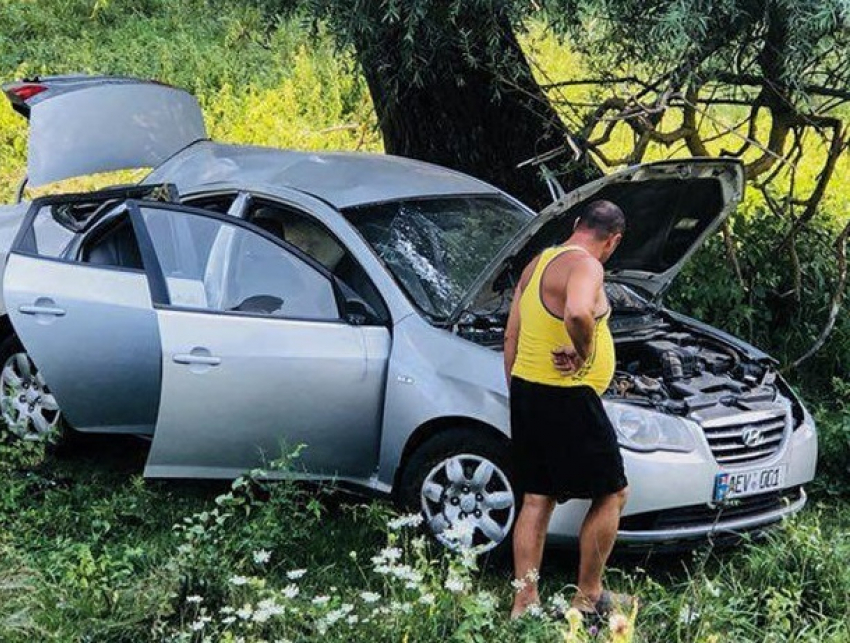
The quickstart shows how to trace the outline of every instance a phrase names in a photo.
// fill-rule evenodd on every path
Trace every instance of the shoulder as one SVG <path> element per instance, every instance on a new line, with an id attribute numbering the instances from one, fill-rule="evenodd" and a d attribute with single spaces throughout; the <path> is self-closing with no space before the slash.
<path id="1" fill-rule="evenodd" d="M 604 279 L 604 269 L 600 261 L 594 257 L 583 253 L 581 257 L 575 257 L 574 262 L 571 267 L 571 274 L 578 276 L 587 277 L 600 280 Z"/>

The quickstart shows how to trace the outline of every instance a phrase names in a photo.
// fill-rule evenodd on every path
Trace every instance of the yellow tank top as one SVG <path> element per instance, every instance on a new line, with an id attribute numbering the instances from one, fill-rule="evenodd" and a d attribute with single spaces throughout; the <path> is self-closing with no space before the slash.
<path id="1" fill-rule="evenodd" d="M 572 346 L 572 341 L 565 327 L 563 319 L 553 314 L 545 307 L 541 294 L 541 283 L 543 274 L 551 261 L 565 252 L 584 250 L 577 246 L 560 246 L 544 250 L 520 299 L 520 329 L 517 353 L 511 374 L 527 381 L 549 385 L 566 387 L 588 385 L 601 395 L 609 386 L 615 370 L 615 355 L 613 339 L 609 328 L 610 306 L 605 314 L 597 318 L 590 356 L 579 371 L 568 376 L 562 375 L 552 363 L 552 349 L 563 346 Z"/>

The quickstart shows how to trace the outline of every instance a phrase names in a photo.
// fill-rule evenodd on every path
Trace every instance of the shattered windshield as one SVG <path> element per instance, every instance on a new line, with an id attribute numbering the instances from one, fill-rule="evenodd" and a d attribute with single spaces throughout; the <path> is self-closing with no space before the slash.
<path id="1" fill-rule="evenodd" d="M 451 314 L 473 282 L 500 250 L 528 221 L 529 213 L 502 197 L 469 197 L 451 197 L 393 202 L 351 208 L 343 213 L 380 256 L 401 286 L 418 307 L 433 318 L 444 319 Z"/>

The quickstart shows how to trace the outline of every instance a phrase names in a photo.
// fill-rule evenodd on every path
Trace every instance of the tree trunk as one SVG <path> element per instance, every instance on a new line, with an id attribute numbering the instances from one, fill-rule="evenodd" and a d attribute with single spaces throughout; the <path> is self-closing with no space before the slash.
<path id="1" fill-rule="evenodd" d="M 498 186 L 534 208 L 541 208 L 552 200 L 538 167 L 516 168 L 519 163 L 565 144 L 567 130 L 534 77 L 507 18 L 483 18 L 469 11 L 454 20 L 467 29 L 459 29 L 448 24 L 418 75 L 402 58 L 404 33 L 397 27 L 382 25 L 356 37 L 356 50 L 375 106 L 387 153 L 423 160 L 456 169 Z M 547 165 L 554 171 L 566 171 L 558 177 L 568 190 L 600 175 L 598 168 L 586 159 L 566 166 L 572 154 L 568 152 Z"/>

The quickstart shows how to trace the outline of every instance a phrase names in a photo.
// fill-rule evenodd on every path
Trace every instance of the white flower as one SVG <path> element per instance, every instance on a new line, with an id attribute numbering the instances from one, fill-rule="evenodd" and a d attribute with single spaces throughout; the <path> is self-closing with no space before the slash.
<path id="1" fill-rule="evenodd" d="M 264 599 L 258 603 L 257 608 L 253 616 L 253 621 L 260 623 L 265 623 L 270 618 L 274 616 L 278 616 L 284 613 L 284 608 L 276 603 L 273 599 Z"/>
<path id="2" fill-rule="evenodd" d="M 325 595 L 321 596 L 317 596 L 310 601 L 315 605 L 320 606 L 325 606 L 329 601 L 331 597 Z"/>
<path id="3" fill-rule="evenodd" d="M 389 547 L 382 550 L 378 555 L 387 561 L 394 561 L 400 559 L 402 555 L 402 551 L 397 547 Z"/>
<path id="4" fill-rule="evenodd" d="M 248 620 L 253 614 L 253 610 L 250 604 L 246 604 L 245 606 L 236 611 L 236 616 L 243 620 Z"/>
<path id="5" fill-rule="evenodd" d="M 228 606 L 224 606 L 219 610 L 221 614 L 233 614 L 235 611 L 234 607 Z"/>
<path id="6" fill-rule="evenodd" d="M 199 619 L 201 620 L 194 621 L 190 626 L 192 630 L 197 632 L 201 630 L 205 627 L 206 623 L 203 619 Z"/>
<path id="7" fill-rule="evenodd" d="M 491 593 L 487 591 L 480 591 L 477 595 L 477 603 L 480 608 L 487 611 L 492 611 L 496 608 L 497 602 L 496 597 Z"/>
<path id="8" fill-rule="evenodd" d="M 459 520 L 453 524 L 450 528 L 443 531 L 442 536 L 450 542 L 460 546 L 461 550 L 470 548 L 465 543 L 471 542 L 474 532 L 474 527 L 470 521 L 466 520 Z"/>
<path id="9" fill-rule="evenodd" d="M 389 606 L 390 612 L 400 612 L 405 614 L 412 611 L 412 605 L 408 603 L 404 602 L 396 601 L 392 601 Z"/>
<path id="10" fill-rule="evenodd" d="M 477 568 L 477 557 L 480 552 L 478 548 L 472 547 L 474 548 L 462 548 L 460 552 L 460 562 L 463 567 L 467 569 L 473 570 Z"/>
<path id="11" fill-rule="evenodd" d="M 254 563 L 260 565 L 265 564 L 269 562 L 271 557 L 271 552 L 263 549 L 253 552 L 253 559 Z"/>
<path id="12" fill-rule="evenodd" d="M 465 591 L 466 587 L 465 581 L 461 578 L 454 574 L 450 573 L 447 578 L 445 582 L 445 588 L 451 592 L 455 593 L 459 593 Z"/>
<path id="13" fill-rule="evenodd" d="M 347 624 L 350 625 L 354 625 L 358 623 L 359 619 L 360 618 L 356 615 L 350 615 L 346 620 Z"/>
<path id="14" fill-rule="evenodd" d="M 422 514 L 410 514 L 401 516 L 389 521 L 387 525 L 389 529 L 394 531 L 406 528 L 418 527 L 422 524 L 423 520 Z"/>
<path id="15" fill-rule="evenodd" d="M 241 576 L 237 575 L 230 578 L 229 581 L 232 585 L 241 586 L 248 584 L 248 578 Z"/>
<path id="16" fill-rule="evenodd" d="M 293 599 L 298 596 L 300 592 L 299 588 L 294 584 L 288 584 L 282 591 L 283 596 L 288 599 Z"/>
<path id="17" fill-rule="evenodd" d="M 419 602 L 425 605 L 433 605 L 435 602 L 435 596 L 430 593 L 424 593 L 418 598 Z"/>
<path id="18" fill-rule="evenodd" d="M 199 604 L 203 601 L 203 597 L 202 597 L 198 595 L 191 595 L 186 597 L 186 602 L 189 603 L 195 604 Z"/>
<path id="19" fill-rule="evenodd" d="M 415 570 L 408 565 L 401 565 L 389 569 L 388 573 L 400 580 L 408 581 L 417 584 L 421 582 L 423 578 L 422 573 Z"/>
<path id="20" fill-rule="evenodd" d="M 293 569 L 295 570 L 288 571 L 286 575 L 289 580 L 297 580 L 303 577 L 307 573 L 307 569 Z"/>
<path id="21" fill-rule="evenodd" d="M 553 608 L 557 611 L 561 613 L 565 613 L 569 608 L 569 604 L 567 600 L 563 594 L 556 594 L 551 597 L 550 601 Z"/>
<path id="22" fill-rule="evenodd" d="M 699 612 L 689 605 L 684 605 L 681 609 L 678 616 L 679 623 L 687 625 L 693 622 L 699 618 Z"/>
<path id="23" fill-rule="evenodd" d="M 228 616 L 224 618 L 220 621 L 225 625 L 229 625 L 235 622 L 236 621 L 236 617 L 232 616 Z"/>
<path id="24" fill-rule="evenodd" d="M 381 596 L 375 592 L 366 591 L 359 594 L 362 600 L 367 603 L 374 603 L 380 600 Z"/>
<path id="25" fill-rule="evenodd" d="M 516 592 L 520 592 L 525 588 L 527 584 L 525 580 L 521 579 L 514 579 L 511 581 L 511 585 Z"/>

